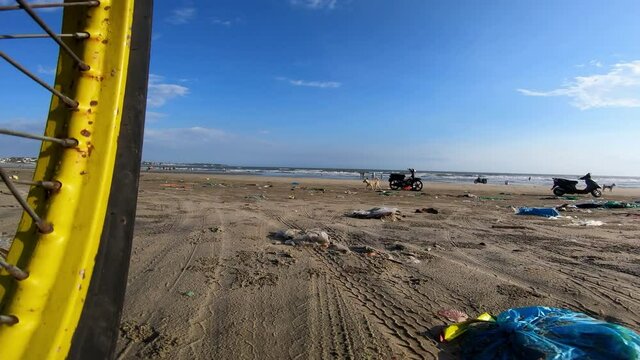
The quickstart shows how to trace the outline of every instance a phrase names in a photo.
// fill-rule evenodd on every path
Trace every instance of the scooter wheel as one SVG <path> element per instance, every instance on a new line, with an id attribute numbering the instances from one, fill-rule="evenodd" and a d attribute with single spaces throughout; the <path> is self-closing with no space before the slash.
<path id="1" fill-rule="evenodd" d="M 597 189 L 595 189 L 591 191 L 592 196 L 593 196 L 597 198 L 601 196 L 602 194 L 601 190 Z"/>
<path id="2" fill-rule="evenodd" d="M 556 187 L 558 188 L 554 188 L 553 191 L 554 195 L 558 196 L 562 196 L 566 193 L 565 192 L 562 188 Z"/>

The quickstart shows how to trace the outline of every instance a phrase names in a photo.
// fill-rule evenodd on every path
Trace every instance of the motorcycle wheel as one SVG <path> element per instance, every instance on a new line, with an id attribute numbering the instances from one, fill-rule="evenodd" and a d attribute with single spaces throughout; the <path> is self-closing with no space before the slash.
<path id="1" fill-rule="evenodd" d="M 597 198 L 601 196 L 602 194 L 601 190 L 597 189 L 595 189 L 591 191 L 592 196 L 593 196 Z"/>
<path id="2" fill-rule="evenodd" d="M 423 183 L 419 180 L 416 180 L 412 185 L 412 190 L 415 191 L 421 191 L 423 187 Z"/>
<path id="3" fill-rule="evenodd" d="M 389 187 L 393 190 L 397 190 L 401 188 L 401 183 L 397 180 L 393 180 L 389 182 Z"/>
<path id="4" fill-rule="evenodd" d="M 559 196 L 563 196 L 565 193 L 565 191 L 561 188 L 557 187 L 553 189 L 553 191 L 554 195 Z"/>

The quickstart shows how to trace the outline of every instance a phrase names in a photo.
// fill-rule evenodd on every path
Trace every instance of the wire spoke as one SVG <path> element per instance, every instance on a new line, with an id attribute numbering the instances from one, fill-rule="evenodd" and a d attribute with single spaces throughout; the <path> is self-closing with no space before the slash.
<path id="1" fill-rule="evenodd" d="M 59 98 L 68 106 L 71 108 L 78 108 L 78 102 L 63 94 L 49 85 L 41 79 L 10 57 L 4 52 L 0 51 L 0 56 L 24 74 L 26 75 Z"/>
<path id="2" fill-rule="evenodd" d="M 65 7 L 78 6 L 97 6 L 101 3 L 98 1 L 83 1 L 85 2 L 49 3 L 33 3 L 29 4 L 32 9 L 49 8 Z M 0 6 L 0 11 L 21 10 L 23 8 L 19 5 L 11 5 L 7 6 Z"/>
<path id="3" fill-rule="evenodd" d="M 0 324 L 14 325 L 15 324 L 19 322 L 18 318 L 12 315 L 0 315 Z"/>
<path id="4" fill-rule="evenodd" d="M 7 39 L 24 39 L 45 38 L 49 38 L 49 34 L 15 34 L 11 35 L 0 35 L 0 40 Z M 90 37 L 90 34 L 85 32 L 75 32 L 77 33 L 59 34 L 55 34 L 60 38 L 72 38 L 81 40 L 82 39 L 86 39 Z"/>
<path id="5" fill-rule="evenodd" d="M 46 136 L 39 135 L 23 132 L 8 129 L 0 128 L 0 134 L 19 137 L 27 138 L 36 140 L 47 141 L 57 143 L 65 147 L 74 147 L 78 145 L 78 140 L 71 138 L 58 138 Z"/>
<path id="6" fill-rule="evenodd" d="M 60 189 L 62 187 L 62 183 L 58 181 L 24 181 L 14 180 L 13 182 L 16 184 L 35 186 L 38 186 L 48 190 L 56 191 Z"/>
<path id="7" fill-rule="evenodd" d="M 9 264 L 5 260 L 0 257 L 0 267 L 4 268 L 7 272 L 17 280 L 22 280 L 26 279 L 29 275 L 27 272 L 21 269 L 14 265 Z"/>
<path id="8" fill-rule="evenodd" d="M 42 233 L 51 233 L 53 230 L 53 225 L 46 222 L 38 216 L 35 212 L 28 204 L 25 199 L 23 199 L 18 190 L 13 183 L 10 177 L 4 169 L 0 166 L 0 178 L 2 179 L 13 195 L 20 204 L 24 210 L 34 221 L 38 230 Z"/>
<path id="9" fill-rule="evenodd" d="M 76 63 L 78 65 L 79 69 L 85 71 L 91 68 L 75 54 L 72 49 L 58 37 L 56 35 L 48 26 L 33 10 L 28 3 L 24 0 L 16 0 L 18 3 L 38 25 L 60 46 L 62 50 L 66 52 Z"/>

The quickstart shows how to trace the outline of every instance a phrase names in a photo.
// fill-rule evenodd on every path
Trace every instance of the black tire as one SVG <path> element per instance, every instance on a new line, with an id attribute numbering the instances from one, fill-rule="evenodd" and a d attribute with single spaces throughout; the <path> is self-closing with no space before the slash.
<path id="1" fill-rule="evenodd" d="M 389 187 L 393 190 L 398 190 L 402 187 L 402 183 L 400 181 L 396 180 L 392 180 L 390 181 L 389 182 Z"/>
<path id="2" fill-rule="evenodd" d="M 423 182 L 422 184 L 421 180 L 415 180 L 412 185 L 412 190 L 415 191 L 421 191 L 423 187 Z"/>
<path id="3" fill-rule="evenodd" d="M 119 136 L 113 177 L 107 211 L 93 274 L 79 323 L 73 337 L 68 359 L 109 359 L 114 357 L 126 287 L 130 257 L 136 208 L 145 116 L 149 62 L 153 0 L 135 0 L 128 75 L 122 112 L 121 128 Z"/>
<path id="4" fill-rule="evenodd" d="M 592 196 L 596 197 L 597 198 L 601 196 L 602 196 L 602 191 L 599 189 L 595 189 L 591 191 Z"/>
<path id="5" fill-rule="evenodd" d="M 553 191 L 554 195 L 558 196 L 562 196 L 566 193 L 565 192 L 562 188 L 558 187 L 554 188 Z"/>

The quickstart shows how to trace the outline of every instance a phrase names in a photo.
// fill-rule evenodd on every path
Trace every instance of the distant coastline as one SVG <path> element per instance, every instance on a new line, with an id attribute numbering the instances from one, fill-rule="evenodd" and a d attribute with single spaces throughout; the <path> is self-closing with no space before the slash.
<path id="1" fill-rule="evenodd" d="M 204 173 L 217 174 L 269 176 L 280 177 L 305 178 L 349 179 L 356 180 L 361 179 L 362 174 L 370 178 L 374 173 L 377 178 L 386 181 L 390 173 L 404 173 L 408 174 L 408 170 L 392 169 L 367 169 L 315 168 L 287 167 L 235 166 L 219 164 L 193 163 L 151 162 L 144 161 L 142 171 L 164 171 L 184 173 Z M 541 185 L 550 187 L 553 182 L 551 177 L 560 177 L 575 179 L 585 174 L 576 175 L 564 174 L 537 174 L 515 173 L 487 173 L 448 171 L 436 171 L 416 170 L 416 176 L 421 177 L 425 182 L 448 183 L 472 183 L 478 175 L 487 178 L 489 184 L 502 185 L 507 181 L 512 185 Z M 614 183 L 621 188 L 640 188 L 640 177 L 599 175 L 595 174 L 594 179 L 601 184 L 610 184 Z"/>
<path id="2" fill-rule="evenodd" d="M 390 173 L 408 173 L 408 171 L 400 169 L 367 169 L 319 168 L 285 167 L 238 166 L 210 163 L 194 163 L 158 162 L 142 161 L 142 172 L 161 172 L 246 175 L 303 178 L 350 179 L 355 180 L 361 179 L 362 174 L 370 178 L 374 173 L 377 178 L 386 181 Z M 421 177 L 425 182 L 446 183 L 472 183 L 478 175 L 487 178 L 489 184 L 502 185 L 507 181 L 512 185 L 534 185 L 551 186 L 553 177 L 560 177 L 575 179 L 585 174 L 537 174 L 515 173 L 488 173 L 449 171 L 438 171 L 416 170 L 416 176 Z M 614 183 L 621 188 L 640 188 L 640 177 L 604 175 L 593 174 L 593 178 L 600 184 L 610 184 Z M 11 157 L 9 158 L 0 158 L 0 164 L 8 168 L 34 168 L 36 159 L 32 157 Z"/>

